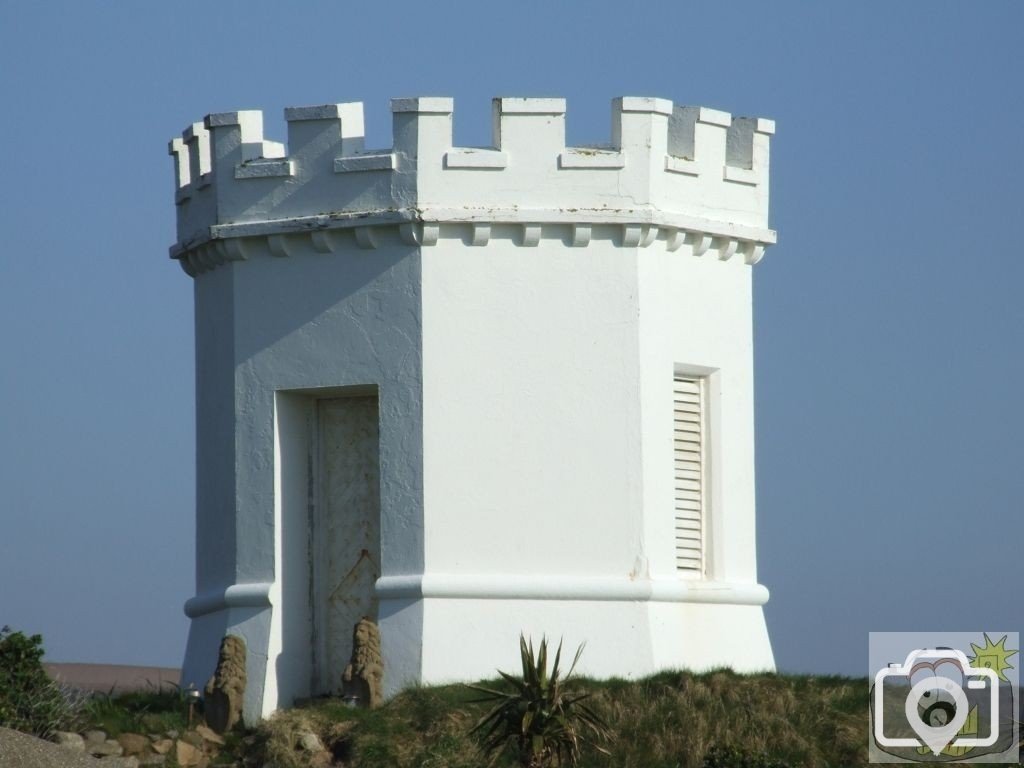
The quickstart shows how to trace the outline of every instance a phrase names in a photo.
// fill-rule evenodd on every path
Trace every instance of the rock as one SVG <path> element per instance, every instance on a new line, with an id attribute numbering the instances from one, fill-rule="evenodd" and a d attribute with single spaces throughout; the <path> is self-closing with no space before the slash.
<path id="1" fill-rule="evenodd" d="M 204 725 L 197 725 L 195 731 L 204 741 L 223 746 L 225 743 L 225 739 L 210 728 Z"/>
<path id="2" fill-rule="evenodd" d="M 130 733 L 124 733 L 117 737 L 117 741 L 123 749 L 123 754 L 127 756 L 138 755 L 142 755 L 148 752 L 151 747 L 151 742 L 147 737 L 140 734 Z"/>
<path id="3" fill-rule="evenodd" d="M 172 739 L 177 739 L 179 736 L 179 732 L 176 730 L 169 730 L 165 732 L 166 737 Z"/>
<path id="4" fill-rule="evenodd" d="M 107 733 L 101 730 L 89 730 L 83 734 L 85 742 L 90 743 L 104 743 L 107 739 Z"/>
<path id="5" fill-rule="evenodd" d="M 103 757 L 112 756 L 119 757 L 123 755 L 123 750 L 118 741 L 112 739 L 108 739 L 103 742 L 87 741 L 85 747 L 85 751 L 89 754 L 95 757 Z"/>
<path id="6" fill-rule="evenodd" d="M 158 739 L 153 741 L 152 748 L 154 752 L 160 755 L 165 755 L 170 752 L 174 745 L 174 740 L 167 738 L 169 739 Z"/>
<path id="7" fill-rule="evenodd" d="M 145 767 L 148 766 L 163 766 L 166 762 L 167 758 L 167 754 L 151 754 L 138 759 L 139 766 Z"/>
<path id="8" fill-rule="evenodd" d="M 84 752 L 85 748 L 85 739 L 79 734 L 70 732 L 56 731 L 51 735 L 51 741 L 69 749 L 79 752 Z"/>
<path id="9" fill-rule="evenodd" d="M 190 768 L 194 766 L 198 766 L 203 756 L 201 750 L 186 741 L 180 739 L 175 742 L 175 748 L 174 755 L 178 765 L 182 768 Z"/>
<path id="10" fill-rule="evenodd" d="M 106 764 L 112 768 L 138 768 L 139 764 L 139 760 L 134 756 L 125 757 L 111 756 L 107 756 L 100 759 L 100 762 Z"/>
<path id="11" fill-rule="evenodd" d="M 194 728 L 186 731 L 179 736 L 179 740 L 187 742 L 191 745 L 201 749 L 203 746 L 203 738 Z"/>
<path id="12" fill-rule="evenodd" d="M 218 733 L 225 733 L 241 720 L 243 699 L 246 683 L 246 647 L 243 638 L 229 635 L 224 637 L 220 647 L 218 664 L 214 675 L 208 682 L 204 690 L 204 712 L 207 725 Z"/>
<path id="13" fill-rule="evenodd" d="M 317 753 L 325 751 L 325 748 L 318 736 L 314 733 L 307 731 L 298 734 L 298 745 L 301 750 L 311 753 Z"/>

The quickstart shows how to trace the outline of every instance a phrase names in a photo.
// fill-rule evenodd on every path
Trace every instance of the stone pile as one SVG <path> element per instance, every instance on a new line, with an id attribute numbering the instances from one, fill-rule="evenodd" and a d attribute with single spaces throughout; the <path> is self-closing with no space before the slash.
<path id="1" fill-rule="evenodd" d="M 181 768 L 206 768 L 217 755 L 225 743 L 223 737 L 203 724 L 180 733 L 172 730 L 157 734 L 124 733 L 114 738 L 108 738 L 108 734 L 101 730 L 90 730 L 83 733 L 57 732 L 52 736 L 52 741 L 71 750 L 90 755 L 126 768 L 175 764 Z"/>

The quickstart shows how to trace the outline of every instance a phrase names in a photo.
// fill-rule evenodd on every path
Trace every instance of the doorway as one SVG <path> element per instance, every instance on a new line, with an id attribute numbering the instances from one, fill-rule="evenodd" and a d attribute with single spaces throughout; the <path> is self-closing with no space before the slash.
<path id="1" fill-rule="evenodd" d="M 341 397 L 316 400 L 315 449 L 313 453 L 313 518 L 311 547 L 313 620 L 313 672 L 314 694 L 335 694 L 341 691 L 343 673 L 351 657 L 354 625 L 365 616 L 376 621 L 378 607 L 373 588 L 380 572 L 380 453 L 378 396 Z"/>

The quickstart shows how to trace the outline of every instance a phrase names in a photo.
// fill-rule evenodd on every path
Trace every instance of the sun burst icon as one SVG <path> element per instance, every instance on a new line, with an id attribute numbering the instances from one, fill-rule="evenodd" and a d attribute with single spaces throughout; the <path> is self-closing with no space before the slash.
<path id="1" fill-rule="evenodd" d="M 971 659 L 971 666 L 978 668 L 987 668 L 995 671 L 1001 681 L 1009 682 L 1005 674 L 1006 670 L 1015 668 L 1007 660 L 1017 654 L 1018 650 L 1006 649 L 1005 644 L 1007 638 L 1005 634 L 996 644 L 984 633 L 985 646 L 981 646 L 971 643 L 971 648 L 975 655 Z"/>

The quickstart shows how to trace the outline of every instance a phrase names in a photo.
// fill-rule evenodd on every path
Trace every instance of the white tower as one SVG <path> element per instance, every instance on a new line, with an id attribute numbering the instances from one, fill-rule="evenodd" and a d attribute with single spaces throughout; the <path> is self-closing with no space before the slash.
<path id="1" fill-rule="evenodd" d="M 639 677 L 666 668 L 762 670 L 774 667 L 762 610 L 768 593 L 756 580 L 751 269 L 776 236 L 767 226 L 770 122 L 652 98 L 615 99 L 609 147 L 565 147 L 563 99 L 495 99 L 492 148 L 453 147 L 451 98 L 393 99 L 394 147 L 365 150 L 361 103 L 287 109 L 288 146 L 263 140 L 260 111 L 211 114 L 170 143 L 177 163 L 178 242 L 171 254 L 194 279 L 197 377 L 197 595 L 185 604 L 192 621 L 182 681 L 202 686 L 213 670 L 222 636 L 241 635 L 248 647 L 245 715 L 252 720 L 310 694 L 336 691 L 350 654 L 352 625 L 365 614 L 379 623 L 388 692 L 410 683 L 477 679 L 516 665 L 519 632 L 587 643 L 583 673 Z"/>

